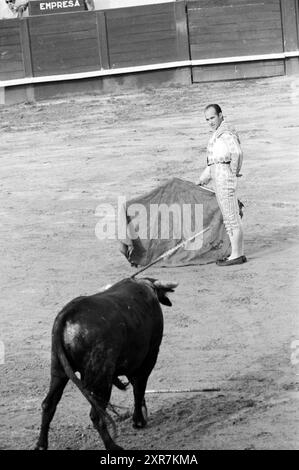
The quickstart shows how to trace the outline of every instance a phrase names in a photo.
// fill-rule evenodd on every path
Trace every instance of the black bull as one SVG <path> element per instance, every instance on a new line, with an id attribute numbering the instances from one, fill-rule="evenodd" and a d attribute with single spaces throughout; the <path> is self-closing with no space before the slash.
<path id="1" fill-rule="evenodd" d="M 146 406 L 144 396 L 148 378 L 156 363 L 163 333 L 163 316 L 160 304 L 171 306 L 167 293 L 173 292 L 177 284 L 173 283 L 164 283 L 148 278 L 138 280 L 129 278 L 121 281 L 106 290 L 91 296 L 78 297 L 66 305 L 55 319 L 52 332 L 51 379 L 49 392 L 42 404 L 42 420 L 40 433 L 36 449 L 47 449 L 49 426 L 68 380 L 72 380 L 78 387 L 91 405 L 90 417 L 95 428 L 99 433 L 107 450 L 121 449 L 114 441 L 107 428 L 107 421 L 112 420 L 105 410 L 109 402 L 113 385 L 125 390 L 126 386 L 119 380 L 118 376 L 126 376 L 133 387 L 134 402 L 133 425 L 138 428 L 146 426 Z M 80 378 L 76 372 L 80 373 Z"/>

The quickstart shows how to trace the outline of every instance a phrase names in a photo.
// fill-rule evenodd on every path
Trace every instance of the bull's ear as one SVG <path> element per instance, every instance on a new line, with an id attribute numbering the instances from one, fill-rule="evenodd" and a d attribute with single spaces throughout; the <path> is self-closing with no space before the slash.
<path id="1" fill-rule="evenodd" d="M 169 292 L 174 292 L 174 289 L 177 287 L 178 283 L 170 282 L 164 282 L 157 280 L 154 283 L 159 301 L 162 304 L 168 306 L 172 306 L 172 304 L 166 294 Z"/>
<path id="2" fill-rule="evenodd" d="M 172 304 L 168 297 L 163 293 L 162 292 L 158 292 L 158 298 L 160 303 L 167 306 L 172 306 Z"/>

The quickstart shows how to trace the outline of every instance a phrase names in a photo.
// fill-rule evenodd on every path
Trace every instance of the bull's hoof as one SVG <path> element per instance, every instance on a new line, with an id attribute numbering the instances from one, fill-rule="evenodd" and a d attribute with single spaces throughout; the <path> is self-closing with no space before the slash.
<path id="1" fill-rule="evenodd" d="M 124 448 L 114 443 L 112 444 L 114 445 L 110 445 L 108 450 L 108 448 L 106 449 L 109 451 L 123 451 L 124 449 Z"/>
<path id="2" fill-rule="evenodd" d="M 34 450 L 47 450 L 47 446 L 38 444 L 34 447 Z"/>
<path id="3" fill-rule="evenodd" d="M 133 427 L 137 429 L 139 429 L 144 428 L 147 424 L 147 417 L 148 417 L 146 404 L 144 403 L 141 408 L 141 412 L 139 412 L 135 411 L 133 415 Z"/>
<path id="4" fill-rule="evenodd" d="M 141 429 L 145 427 L 147 424 L 147 422 L 143 420 L 139 420 L 141 421 L 133 421 L 133 428 L 137 429 Z"/>

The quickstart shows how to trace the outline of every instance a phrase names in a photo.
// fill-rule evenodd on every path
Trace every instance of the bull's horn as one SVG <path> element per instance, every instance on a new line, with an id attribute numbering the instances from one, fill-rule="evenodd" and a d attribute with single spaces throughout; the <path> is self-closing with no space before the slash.
<path id="1" fill-rule="evenodd" d="M 107 284 L 107 285 L 100 288 L 99 292 L 103 292 L 109 289 L 112 285 L 113 284 Z"/>
<path id="2" fill-rule="evenodd" d="M 173 289 L 177 287 L 179 283 L 171 282 L 165 282 L 157 280 L 157 281 L 154 282 L 155 287 L 160 288 L 169 289 Z"/>

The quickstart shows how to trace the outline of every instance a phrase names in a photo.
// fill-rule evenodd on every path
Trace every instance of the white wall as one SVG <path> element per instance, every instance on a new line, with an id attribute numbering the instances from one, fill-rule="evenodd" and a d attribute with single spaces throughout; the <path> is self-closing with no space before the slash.
<path id="1" fill-rule="evenodd" d="M 166 3 L 176 1 L 174 0 L 94 0 L 95 8 L 96 10 L 103 9 L 117 8 L 131 6 L 162 3 Z"/>

